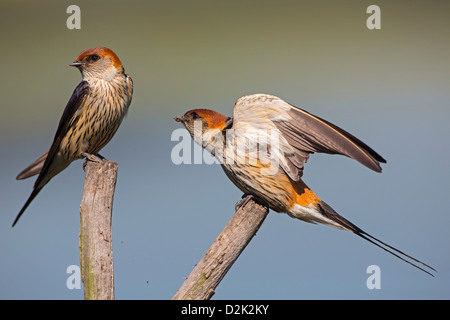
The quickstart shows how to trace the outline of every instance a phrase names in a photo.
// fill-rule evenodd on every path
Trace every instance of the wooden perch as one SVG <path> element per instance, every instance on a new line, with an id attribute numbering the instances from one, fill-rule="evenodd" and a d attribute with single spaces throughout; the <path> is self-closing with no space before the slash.
<path id="1" fill-rule="evenodd" d="M 220 282 L 256 233 L 262 224 L 269 212 L 266 208 L 258 204 L 251 199 L 239 208 L 209 249 L 184 282 L 172 298 L 172 300 L 206 300 L 211 298 Z"/>
<path id="2" fill-rule="evenodd" d="M 89 161 L 87 166 L 85 182 L 80 210 L 80 232 L 79 239 L 81 271 L 84 288 L 84 300 L 114 300 L 114 280 L 112 246 L 112 233 L 111 229 L 113 200 L 117 176 L 118 165 L 116 162 L 106 161 L 100 163 Z"/>

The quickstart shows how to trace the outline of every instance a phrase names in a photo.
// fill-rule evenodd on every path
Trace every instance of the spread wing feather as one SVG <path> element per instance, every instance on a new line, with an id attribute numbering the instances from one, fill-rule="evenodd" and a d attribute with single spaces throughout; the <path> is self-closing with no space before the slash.
<path id="1" fill-rule="evenodd" d="M 233 129 L 244 130 L 254 137 L 258 134 L 262 135 L 267 134 L 267 129 L 278 130 L 280 135 L 278 144 L 279 150 L 275 150 L 280 165 L 293 181 L 297 181 L 301 178 L 304 165 L 311 154 L 315 152 L 333 154 L 340 154 L 351 158 L 377 172 L 381 172 L 380 162 L 386 162 L 381 156 L 363 142 L 341 128 L 290 104 L 277 97 L 264 94 L 257 94 L 240 98 L 236 103 L 233 114 Z"/>

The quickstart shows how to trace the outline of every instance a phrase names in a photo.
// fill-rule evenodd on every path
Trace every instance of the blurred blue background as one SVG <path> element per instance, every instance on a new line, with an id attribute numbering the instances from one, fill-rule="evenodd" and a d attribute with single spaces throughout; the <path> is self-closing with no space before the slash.
<path id="1" fill-rule="evenodd" d="M 316 193 L 342 215 L 376 237 L 435 267 L 438 271 L 434 279 L 350 233 L 328 227 L 309 224 L 272 212 L 219 286 L 213 299 L 450 299 L 450 221 L 449 182 L 450 58 L 448 1 L 97 1 L 76 1 L 81 9 L 81 30 L 67 30 L 67 1 L 4 1 L 0 3 L 1 66 L 0 141 L 0 299 L 83 299 L 83 290 L 68 290 L 66 267 L 79 264 L 78 237 L 80 204 L 84 180 L 81 160 L 74 163 L 45 187 L 14 229 L 10 226 L 32 189 L 34 178 L 16 182 L 15 175 L 49 148 L 59 119 L 72 92 L 81 79 L 79 72 L 68 66 L 81 51 L 94 46 L 108 46 L 118 54 L 136 87 L 129 113 L 112 142 L 100 153 L 120 164 L 113 213 L 113 240 L 116 299 L 170 299 L 234 213 L 234 206 L 242 194 L 226 177 L 219 165 L 173 165 L 170 154 L 177 142 L 171 141 L 172 131 L 181 127 L 172 118 L 196 107 L 208 107 L 230 116 L 235 101 L 241 96 L 260 92 L 274 94 L 345 129 L 371 146 L 387 160 L 380 175 L 345 157 L 313 154 L 305 168 L 304 180 Z M 368 30 L 366 8 L 373 3 L 381 7 L 381 30 Z M 366 268 L 377 264 L 381 271 L 381 289 L 368 290 Z"/>

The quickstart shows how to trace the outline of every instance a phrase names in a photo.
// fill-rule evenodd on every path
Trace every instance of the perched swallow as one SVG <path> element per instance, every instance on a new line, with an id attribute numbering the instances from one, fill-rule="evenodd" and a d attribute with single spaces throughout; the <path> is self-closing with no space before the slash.
<path id="1" fill-rule="evenodd" d="M 132 79 L 125 72 L 119 57 L 111 50 L 102 46 L 82 51 L 70 65 L 79 69 L 83 79 L 75 89 L 62 115 L 52 144 L 49 150 L 19 174 L 16 179 L 20 180 L 39 174 L 31 194 L 14 221 L 14 226 L 31 202 L 48 182 L 55 176 L 66 168 L 72 161 L 83 158 L 98 162 L 104 159 L 98 153 L 114 136 L 127 112 L 132 99 L 133 87 Z"/>
<path id="2" fill-rule="evenodd" d="M 233 119 L 210 109 L 194 109 L 174 118 L 185 126 L 195 141 L 213 154 L 219 161 L 228 178 L 246 195 L 244 202 L 252 197 L 258 202 L 277 212 L 283 212 L 294 218 L 313 223 L 318 223 L 349 231 L 385 250 L 398 258 L 431 275 L 430 272 L 406 259 L 407 258 L 435 271 L 432 267 L 373 237 L 337 213 L 323 201 L 301 180 L 304 165 L 312 153 L 340 154 L 355 160 L 376 172 L 381 172 L 380 163 L 387 163 L 382 157 L 367 145 L 349 133 L 329 122 L 292 105 L 275 96 L 264 94 L 254 94 L 237 99 L 233 112 Z"/>

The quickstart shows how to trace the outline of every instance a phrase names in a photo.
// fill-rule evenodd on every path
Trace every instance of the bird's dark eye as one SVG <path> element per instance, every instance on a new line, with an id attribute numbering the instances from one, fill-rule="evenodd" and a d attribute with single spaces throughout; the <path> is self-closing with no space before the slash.
<path id="1" fill-rule="evenodd" d="M 199 118 L 199 115 L 195 112 L 192 113 L 192 118 L 195 120 Z"/>
<path id="2" fill-rule="evenodd" d="M 91 61 L 96 61 L 100 59 L 100 57 L 96 54 L 91 54 L 93 55 L 89 55 L 91 56 L 89 57 Z"/>

